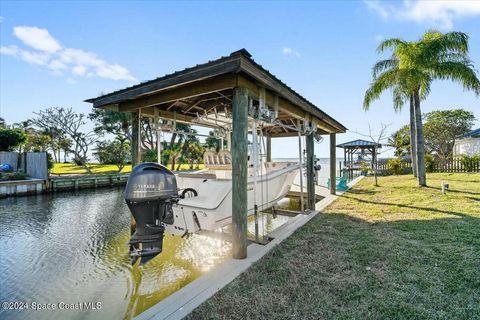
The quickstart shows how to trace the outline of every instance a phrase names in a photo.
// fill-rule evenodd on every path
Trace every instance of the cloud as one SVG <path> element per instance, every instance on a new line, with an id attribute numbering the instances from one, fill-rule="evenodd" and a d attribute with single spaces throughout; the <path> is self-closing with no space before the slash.
<path id="1" fill-rule="evenodd" d="M 375 0 L 365 1 L 367 7 L 385 20 L 392 19 L 403 21 L 412 21 L 417 23 L 448 30 L 453 28 L 455 20 L 476 16 L 480 16 L 480 1 L 465 1 L 443 0 L 432 1 L 420 0 L 404 0 L 402 4 L 398 5 L 393 5 Z"/>
<path id="2" fill-rule="evenodd" d="M 14 28 L 13 34 L 27 46 L 28 50 L 20 48 L 14 45 L 0 47 L 0 54 L 14 57 L 33 65 L 41 66 L 49 70 L 55 75 L 69 74 L 72 76 L 67 79 L 67 83 L 75 83 L 74 77 L 99 77 L 107 79 L 120 80 L 137 81 L 124 66 L 116 64 L 111 64 L 99 57 L 95 53 L 79 49 L 62 47 L 58 41 L 50 35 L 47 29 L 25 26 L 19 26 Z"/>
<path id="3" fill-rule="evenodd" d="M 374 39 L 376 42 L 380 42 L 384 40 L 385 38 L 382 34 L 378 34 L 374 36 Z"/>
<path id="4" fill-rule="evenodd" d="M 385 20 L 389 18 L 390 14 L 390 10 L 384 5 L 386 4 L 382 4 L 378 1 L 374 0 L 370 1 L 365 1 L 366 4 L 369 9 L 376 13 Z"/>
<path id="5" fill-rule="evenodd" d="M 288 56 L 293 56 L 299 58 L 301 57 L 300 53 L 297 51 L 291 48 L 287 47 L 283 47 L 282 50 L 283 55 Z"/>
<path id="6" fill-rule="evenodd" d="M 46 52 L 51 53 L 58 51 L 62 49 L 61 45 L 49 34 L 48 30 L 35 27 L 22 26 L 18 26 L 14 28 L 13 34 L 25 44 L 28 46 L 38 50 Z"/>
<path id="7" fill-rule="evenodd" d="M 70 78 L 67 78 L 66 82 L 69 84 L 75 84 L 76 82 L 73 78 L 69 77 Z"/>

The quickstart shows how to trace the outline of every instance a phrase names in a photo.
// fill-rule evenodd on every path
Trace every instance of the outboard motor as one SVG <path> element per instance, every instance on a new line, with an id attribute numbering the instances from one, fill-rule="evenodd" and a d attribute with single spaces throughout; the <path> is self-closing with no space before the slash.
<path id="1" fill-rule="evenodd" d="M 178 198 L 178 192 L 176 179 L 173 173 L 165 167 L 155 163 L 142 163 L 134 168 L 128 179 L 125 195 L 125 200 L 136 222 L 136 230 L 130 240 L 130 255 L 133 265 L 140 257 L 142 265 L 162 252 L 164 231 L 165 231 L 164 223 L 173 223 L 173 216 L 172 203 L 176 202 Z"/>

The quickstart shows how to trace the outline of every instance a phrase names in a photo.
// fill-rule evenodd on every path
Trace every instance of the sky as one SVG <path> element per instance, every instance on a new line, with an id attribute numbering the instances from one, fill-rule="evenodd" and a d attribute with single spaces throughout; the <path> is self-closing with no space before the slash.
<path id="1" fill-rule="evenodd" d="M 470 37 L 470 55 L 478 71 L 480 67 L 480 0 L 464 1 L 291 1 L 240 2 L 80 1 L 16 1 L 0 0 L 0 115 L 10 124 L 34 117 L 33 112 L 52 106 L 71 107 L 78 112 L 90 113 L 91 105 L 82 101 L 87 99 L 220 57 L 245 47 L 255 60 L 314 104 L 350 129 L 344 134 L 337 135 L 337 143 L 363 138 L 360 134 L 378 133 L 382 123 L 387 125 L 390 134 L 409 121 L 408 106 L 398 113 L 394 113 L 391 96 L 388 91 L 365 112 L 362 108 L 364 94 L 372 79 L 371 68 L 376 61 L 387 56 L 376 54 L 376 48 L 383 39 L 398 37 L 408 40 L 417 40 L 426 30 L 435 29 L 445 32 L 452 30 L 466 32 Z M 430 96 L 422 103 L 422 112 L 441 109 L 462 108 L 473 112 L 480 120 L 480 99 L 472 92 L 465 92 L 460 85 L 442 80 L 434 83 Z M 298 157 L 298 147 L 296 138 L 273 139 L 272 152 L 274 158 Z M 315 146 L 316 156 L 328 158 L 328 137 L 324 142 Z M 391 156 L 393 152 L 386 150 L 382 156 Z M 342 150 L 337 150 L 337 155 L 343 155 Z M 478 120 L 474 127 L 480 127 Z"/>

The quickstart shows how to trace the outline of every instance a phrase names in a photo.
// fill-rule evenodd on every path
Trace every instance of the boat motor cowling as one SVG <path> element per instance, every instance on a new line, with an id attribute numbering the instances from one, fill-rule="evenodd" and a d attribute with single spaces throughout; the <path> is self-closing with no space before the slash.
<path id="1" fill-rule="evenodd" d="M 178 198 L 178 190 L 175 175 L 164 166 L 154 163 L 142 163 L 134 168 L 128 179 L 125 194 L 125 200 L 136 222 L 136 229 L 130 240 L 130 256 L 134 264 L 140 257 L 142 265 L 157 255 L 162 252 L 163 243 L 163 239 L 165 228 L 163 223 L 173 223 L 173 218 L 172 203 L 176 202 Z"/>

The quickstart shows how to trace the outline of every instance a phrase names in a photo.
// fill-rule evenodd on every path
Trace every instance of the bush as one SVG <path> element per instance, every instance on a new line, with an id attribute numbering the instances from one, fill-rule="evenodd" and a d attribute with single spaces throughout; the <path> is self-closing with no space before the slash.
<path id="1" fill-rule="evenodd" d="M 427 154 L 425 157 L 425 168 L 427 173 L 431 173 L 435 171 L 436 164 L 436 159 L 431 155 Z"/>
<path id="2" fill-rule="evenodd" d="M 103 164 L 115 164 L 118 168 L 118 172 L 121 172 L 127 162 L 130 155 L 130 146 L 127 142 L 123 142 L 116 140 L 114 141 L 106 141 L 98 143 L 95 155 L 99 162 Z"/>
<path id="3" fill-rule="evenodd" d="M 476 171 L 476 168 L 478 171 L 480 159 L 480 154 L 476 154 L 471 156 L 467 155 L 461 155 L 460 157 L 460 161 L 464 167 L 467 172 L 472 172 Z"/>
<path id="4" fill-rule="evenodd" d="M 49 173 L 52 168 L 53 168 L 55 163 L 53 158 L 51 154 L 47 152 L 47 168 Z"/>
<path id="5" fill-rule="evenodd" d="M 403 173 L 401 165 L 401 159 L 399 158 L 395 158 L 393 159 L 389 159 L 387 162 L 387 166 L 390 173 L 390 174 L 397 175 L 401 174 Z"/>
<path id="6" fill-rule="evenodd" d="M 11 172 L 7 173 L 0 173 L 0 181 L 7 181 L 22 180 L 26 180 L 27 175 L 23 172 Z"/>
<path id="7" fill-rule="evenodd" d="M 157 153 L 156 149 L 148 149 L 144 154 L 143 158 L 144 162 L 157 162 Z"/>
<path id="8" fill-rule="evenodd" d="M 363 161 L 361 163 L 360 161 L 360 166 L 361 174 L 365 176 L 367 176 L 370 171 L 372 171 L 372 169 L 371 167 L 367 162 Z"/>
<path id="9" fill-rule="evenodd" d="M 80 157 L 76 156 L 72 158 L 72 162 L 76 165 L 79 166 L 86 166 L 87 162 L 88 162 L 88 158 L 86 157 Z"/>
<path id="10" fill-rule="evenodd" d="M 27 138 L 25 133 L 21 130 L 20 129 L 16 129 L 0 128 L 0 151 L 12 151 L 17 147 L 24 143 L 25 142 Z"/>

